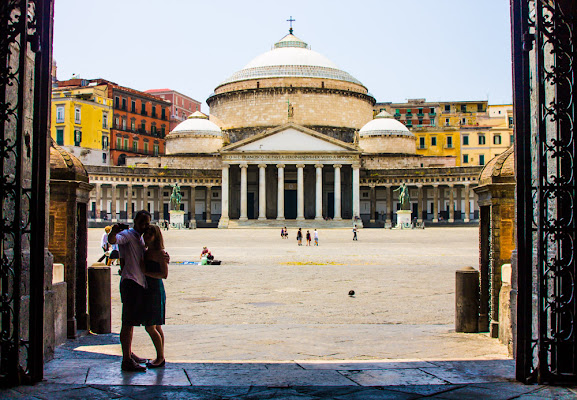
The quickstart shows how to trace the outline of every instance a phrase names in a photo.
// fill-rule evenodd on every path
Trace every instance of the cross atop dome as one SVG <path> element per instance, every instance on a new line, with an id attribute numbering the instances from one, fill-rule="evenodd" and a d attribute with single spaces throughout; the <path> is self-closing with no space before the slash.
<path id="1" fill-rule="evenodd" d="M 292 22 L 296 21 L 291 15 L 290 18 L 286 21 L 290 23 L 289 35 L 293 33 Z"/>

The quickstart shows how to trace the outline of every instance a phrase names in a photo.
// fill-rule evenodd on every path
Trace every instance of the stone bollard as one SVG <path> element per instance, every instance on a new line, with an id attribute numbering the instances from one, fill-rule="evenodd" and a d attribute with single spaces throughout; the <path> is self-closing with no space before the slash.
<path id="1" fill-rule="evenodd" d="M 455 332 L 474 333 L 478 332 L 479 302 L 480 287 L 479 276 L 479 272 L 472 267 L 465 267 L 456 271 L 456 289 L 455 298 L 456 302 L 455 319 Z"/>
<path id="2" fill-rule="evenodd" d="M 102 263 L 94 263 L 88 270 L 88 287 L 89 307 L 90 329 L 92 332 L 100 334 L 111 333 L 111 274 L 110 267 Z"/>

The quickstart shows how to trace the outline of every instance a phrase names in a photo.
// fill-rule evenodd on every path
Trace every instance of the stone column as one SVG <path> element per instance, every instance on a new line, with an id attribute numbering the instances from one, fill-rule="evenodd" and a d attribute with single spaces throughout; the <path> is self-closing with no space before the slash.
<path id="1" fill-rule="evenodd" d="M 296 166 L 297 168 L 297 220 L 304 220 L 304 169 L 305 165 L 301 164 Z"/>
<path id="2" fill-rule="evenodd" d="M 195 201 L 196 199 L 196 189 L 195 185 L 190 187 L 189 200 L 189 211 L 191 214 L 191 220 L 196 221 L 196 211 L 195 207 L 196 203 Z"/>
<path id="3" fill-rule="evenodd" d="M 142 209 L 148 211 L 148 193 L 149 187 L 148 185 L 144 185 L 142 191 L 143 189 L 142 196 Z"/>
<path id="4" fill-rule="evenodd" d="M 267 164 L 258 164 L 259 170 L 259 213 L 258 220 L 266 220 L 266 170 Z"/>
<path id="5" fill-rule="evenodd" d="M 101 201 L 102 189 L 101 184 L 97 183 L 95 186 L 96 196 L 95 205 L 95 220 L 98 222 L 102 221 L 101 220 Z"/>
<path id="6" fill-rule="evenodd" d="M 132 184 L 128 184 L 127 187 L 127 219 L 128 221 L 132 221 L 133 216 L 132 215 L 132 194 L 133 188 Z"/>
<path id="7" fill-rule="evenodd" d="M 111 221 L 113 222 L 117 222 L 116 205 L 116 188 L 117 190 L 116 184 L 112 184 L 111 189 Z"/>
<path id="8" fill-rule="evenodd" d="M 353 205 L 352 203 L 353 219 L 357 216 L 360 220 L 360 164 L 352 164 L 352 189 Z"/>
<path id="9" fill-rule="evenodd" d="M 433 218 L 432 222 L 438 222 L 439 204 L 439 189 L 438 184 L 434 184 L 433 186 L 434 192 L 433 211 Z"/>
<path id="10" fill-rule="evenodd" d="M 469 200 L 470 194 L 470 186 L 467 182 L 467 184 L 465 184 L 464 192 L 465 210 L 464 222 L 469 222 L 470 220 L 470 198 Z"/>
<path id="11" fill-rule="evenodd" d="M 418 195 L 417 220 L 418 223 L 422 223 L 423 219 L 422 220 L 423 210 L 423 185 L 421 184 L 417 184 L 418 191 Z"/>
<path id="12" fill-rule="evenodd" d="M 376 201 L 376 189 L 374 184 L 370 184 L 370 222 L 374 223 L 375 221 Z"/>
<path id="13" fill-rule="evenodd" d="M 316 205 L 315 212 L 315 220 L 323 220 L 322 211 L 322 190 L 323 186 L 322 179 L 322 174 L 323 164 L 315 164 L 316 172 L 316 186 L 315 207 Z"/>
<path id="14" fill-rule="evenodd" d="M 143 202 L 142 192 L 141 188 L 137 187 L 135 187 L 136 197 L 135 208 L 135 212 L 139 212 L 138 211 L 143 209 L 144 208 L 142 204 Z"/>
<path id="15" fill-rule="evenodd" d="M 392 193 L 392 189 L 391 185 L 386 185 L 386 209 L 385 213 L 386 215 L 386 219 L 385 223 L 390 225 L 392 222 L 392 214 L 394 211 L 393 206 Z"/>
<path id="16" fill-rule="evenodd" d="M 450 183 L 449 188 L 449 192 L 450 190 L 449 197 L 449 217 L 448 222 L 450 223 L 454 223 L 454 185 Z"/>
<path id="17" fill-rule="evenodd" d="M 225 227 L 228 222 L 229 218 L 229 170 L 230 166 L 228 164 L 224 164 L 222 168 L 221 191 L 221 217 L 219 223 L 219 227 Z"/>
<path id="18" fill-rule="evenodd" d="M 341 169 L 342 165 L 338 164 L 334 164 L 334 169 L 334 220 L 341 220 Z"/>
<path id="19" fill-rule="evenodd" d="M 239 221 L 245 221 L 248 219 L 247 216 L 247 171 L 248 165 L 246 164 L 239 165 L 241 170 L 241 174 L 240 197 L 240 216 Z"/>
<path id="20" fill-rule="evenodd" d="M 211 217 L 211 207 L 212 191 L 212 187 L 210 186 L 206 186 L 205 208 L 206 214 L 206 220 L 207 224 L 212 222 Z"/>
<path id="21" fill-rule="evenodd" d="M 277 220 L 285 220 L 284 211 L 284 171 L 285 165 L 281 164 L 277 164 L 278 178 L 278 184 L 277 193 L 278 191 L 277 200 Z"/>

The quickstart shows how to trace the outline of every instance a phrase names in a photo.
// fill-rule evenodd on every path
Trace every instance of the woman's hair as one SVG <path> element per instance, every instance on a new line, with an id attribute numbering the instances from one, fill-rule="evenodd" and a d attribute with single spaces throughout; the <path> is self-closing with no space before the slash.
<path id="1" fill-rule="evenodd" d="M 112 227 L 111 226 L 107 226 L 104 228 L 106 233 L 110 233 Z"/>
<path id="2" fill-rule="evenodd" d="M 162 235 L 160 228 L 156 225 L 150 225 L 148 228 L 149 232 L 153 234 L 154 238 L 153 243 L 152 241 L 152 246 L 148 246 L 156 250 L 163 250 L 164 248 L 164 243 Z"/>

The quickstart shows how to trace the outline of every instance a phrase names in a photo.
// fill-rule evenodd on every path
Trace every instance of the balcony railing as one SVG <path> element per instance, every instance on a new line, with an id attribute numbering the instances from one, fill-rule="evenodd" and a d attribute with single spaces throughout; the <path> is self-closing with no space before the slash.
<path id="1" fill-rule="evenodd" d="M 435 112 L 430 112 L 427 114 L 431 117 L 433 117 L 437 115 Z"/>

